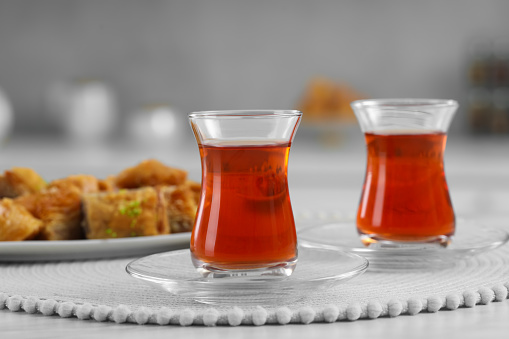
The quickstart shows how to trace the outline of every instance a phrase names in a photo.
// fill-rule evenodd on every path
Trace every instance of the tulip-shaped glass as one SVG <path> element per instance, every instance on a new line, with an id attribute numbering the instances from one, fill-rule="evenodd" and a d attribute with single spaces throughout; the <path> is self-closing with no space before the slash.
<path id="1" fill-rule="evenodd" d="M 287 276 L 292 273 L 297 261 L 297 242 L 295 226 L 288 188 L 287 175 L 288 158 L 291 145 L 302 114 L 297 111 L 249 111 L 245 111 L 216 111 L 190 113 L 189 119 L 199 147 L 202 167 L 202 191 L 196 219 L 191 238 L 191 255 L 193 263 L 199 272 L 206 277 L 242 277 L 263 276 L 267 278 Z"/>
<path id="2" fill-rule="evenodd" d="M 357 215 L 357 229 L 364 244 L 370 246 L 404 246 L 409 243 L 432 243 L 446 246 L 455 231 L 455 217 L 445 177 L 443 157 L 446 144 L 447 129 L 459 104 L 452 100 L 420 99 L 379 99 L 354 101 L 352 105 L 361 128 L 364 133 L 367 150 L 367 166 L 364 184 Z"/>

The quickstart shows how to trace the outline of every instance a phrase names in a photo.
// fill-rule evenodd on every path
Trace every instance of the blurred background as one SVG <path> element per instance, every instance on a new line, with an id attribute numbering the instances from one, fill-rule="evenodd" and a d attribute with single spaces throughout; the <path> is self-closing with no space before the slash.
<path id="1" fill-rule="evenodd" d="M 482 190 L 490 181 L 495 188 L 507 187 L 509 168 L 509 2 L 504 0 L 451 0 L 447 1 L 369 0 L 280 0 L 276 1 L 190 0 L 90 0 L 0 0 L 0 136 L 8 140 L 1 156 L 2 167 L 32 166 L 49 178 L 87 171 L 99 175 L 109 174 L 151 156 L 190 170 L 191 176 L 199 180 L 199 155 L 187 119 L 187 113 L 200 110 L 251 109 L 302 109 L 305 117 L 295 140 L 296 149 L 291 158 L 294 176 L 307 182 L 342 189 L 349 183 L 353 193 L 348 196 L 347 209 L 355 209 L 364 171 L 364 147 L 361 133 L 349 107 L 349 101 L 361 98 L 407 97 L 456 99 L 461 105 L 451 126 L 446 160 L 451 186 L 460 181 L 476 185 Z M 298 150 L 308 144 L 326 151 L 323 158 L 299 157 Z M 500 199 L 476 195 L 463 207 L 488 205 Z M 313 166 L 328 172 L 320 178 L 304 180 Z M 102 146 L 92 151 L 65 147 L 92 144 Z M 184 144 L 193 146 L 187 154 L 170 150 Z M 491 171 L 480 180 L 474 180 L 480 166 Z M 338 171 L 355 174 L 342 179 Z M 116 148 L 114 152 L 104 151 L 103 145 Z"/>
<path id="2" fill-rule="evenodd" d="M 85 84 L 95 82 L 108 88 L 96 87 L 97 96 L 112 95 L 115 108 L 115 133 L 121 133 L 130 116 L 141 109 L 168 104 L 182 115 L 197 110 L 253 108 L 298 108 L 310 85 L 317 77 L 348 86 L 364 97 L 427 97 L 457 99 L 462 105 L 451 128 L 453 132 L 507 133 L 507 107 L 504 117 L 493 118 L 492 108 L 507 106 L 507 91 L 495 89 L 508 85 L 509 75 L 507 63 L 497 63 L 509 59 L 509 2 L 502 0 L 474 0 L 426 1 L 322 0 L 314 1 L 290 0 L 268 1 L 121 0 L 91 1 L 67 0 L 0 0 L 0 87 L 12 105 L 15 119 L 14 134 L 45 134 L 62 132 L 58 119 L 54 119 L 56 94 L 65 85 L 82 86 L 76 90 L 87 92 Z M 497 73 L 497 65 L 505 66 L 505 73 Z M 498 121 L 495 127 L 490 120 Z"/>

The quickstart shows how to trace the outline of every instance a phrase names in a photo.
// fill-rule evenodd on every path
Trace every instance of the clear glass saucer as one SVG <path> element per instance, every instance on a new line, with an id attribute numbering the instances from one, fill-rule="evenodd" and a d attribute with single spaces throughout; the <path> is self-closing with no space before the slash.
<path id="1" fill-rule="evenodd" d="M 361 241 L 354 221 L 346 222 L 315 223 L 309 222 L 300 225 L 303 226 L 298 233 L 298 240 L 302 245 L 322 246 L 323 248 L 338 249 L 363 256 L 370 261 L 370 270 L 385 269 L 412 269 L 435 268 L 444 268 L 452 265 L 459 260 L 463 260 L 498 247 L 506 243 L 509 239 L 509 234 L 502 229 L 483 226 L 470 221 L 458 220 L 456 224 L 456 234 L 451 238 L 451 242 L 446 248 L 437 244 L 414 243 L 379 246 L 375 244 L 366 248 Z"/>
<path id="2" fill-rule="evenodd" d="M 344 282 L 364 272 L 368 266 L 368 261 L 363 257 L 353 253 L 348 253 L 335 249 L 307 246 L 299 246 L 299 257 L 297 265 L 292 275 L 288 277 L 246 277 L 204 278 L 199 275 L 192 263 L 189 249 L 162 253 L 148 256 L 132 261 L 127 265 L 126 270 L 130 275 L 173 294 L 183 297 L 191 298 L 199 302 L 209 304 L 234 305 L 271 305 L 278 304 L 282 305 L 293 302 L 308 296 L 314 292 L 328 288 Z"/>

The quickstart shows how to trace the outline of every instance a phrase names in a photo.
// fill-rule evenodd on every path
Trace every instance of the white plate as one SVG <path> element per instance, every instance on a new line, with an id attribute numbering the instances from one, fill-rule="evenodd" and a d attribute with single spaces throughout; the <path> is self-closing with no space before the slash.
<path id="1" fill-rule="evenodd" d="M 189 247 L 191 232 L 186 232 L 167 235 L 125 238 L 111 239 L 87 240 L 47 241 L 30 241 L 0 242 L 0 261 L 37 261 L 60 260 L 93 259 L 97 259 L 121 257 L 133 257 L 146 255 Z"/>
<path id="2" fill-rule="evenodd" d="M 302 299 L 317 291 L 333 287 L 350 279 L 364 272 L 368 266 L 368 260 L 358 255 L 333 249 L 300 246 L 298 250 L 298 260 L 295 270 L 290 277 L 249 277 L 203 278 L 196 270 L 191 261 L 190 250 L 183 250 L 156 254 L 135 260 L 127 265 L 126 269 L 129 274 L 167 292 L 183 297 L 191 298 L 199 302 L 210 304 L 231 305 L 280 305 Z"/>
<path id="3" fill-rule="evenodd" d="M 298 231 L 298 243 L 310 245 L 335 248 L 364 256 L 370 261 L 370 269 L 406 269 L 441 268 L 449 266 L 460 260 L 464 260 L 479 254 L 496 248 L 506 243 L 509 239 L 509 234 L 504 230 L 480 225 L 475 222 L 459 219 L 456 224 L 456 231 L 449 245 L 445 248 L 439 245 L 429 244 L 410 243 L 393 247 L 379 247 L 373 246 L 365 247 L 360 240 L 354 221 L 346 222 L 333 221 L 329 222 L 311 222 L 301 223 L 301 226 L 307 226 Z"/>

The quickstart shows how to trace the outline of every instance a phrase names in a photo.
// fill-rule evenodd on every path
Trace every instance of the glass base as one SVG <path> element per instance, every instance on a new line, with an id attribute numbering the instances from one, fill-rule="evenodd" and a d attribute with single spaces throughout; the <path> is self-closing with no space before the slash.
<path id="1" fill-rule="evenodd" d="M 258 278 L 269 279 L 279 279 L 283 277 L 289 277 L 293 272 L 297 263 L 297 256 L 287 261 L 274 263 L 240 264 L 235 264 L 233 265 L 204 262 L 200 260 L 191 253 L 191 259 L 198 273 L 205 278 L 219 278 L 254 279 Z"/>
<path id="2" fill-rule="evenodd" d="M 363 244 L 371 249 L 396 248 L 413 248 L 417 247 L 421 248 L 438 247 L 447 247 L 451 242 L 453 236 L 443 235 L 435 236 L 419 238 L 419 239 L 414 238 L 408 239 L 403 238 L 399 239 L 388 239 L 376 234 L 367 234 L 359 233 L 360 239 Z"/>

